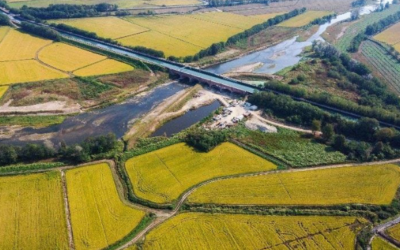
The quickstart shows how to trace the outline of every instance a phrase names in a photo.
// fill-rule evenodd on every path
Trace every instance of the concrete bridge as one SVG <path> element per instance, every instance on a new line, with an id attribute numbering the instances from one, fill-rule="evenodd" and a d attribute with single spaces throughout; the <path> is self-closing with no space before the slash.
<path id="1" fill-rule="evenodd" d="M 240 94 L 244 95 L 247 94 L 252 93 L 251 91 L 243 88 L 239 88 L 238 86 L 232 86 L 221 83 L 220 80 L 211 79 L 208 77 L 196 76 L 181 70 L 178 71 L 170 69 L 169 71 L 172 76 L 178 76 L 180 80 L 185 81 L 185 80 L 189 82 L 190 83 L 198 83 L 212 87 L 216 88 L 222 91 L 228 91 L 232 93 Z"/>

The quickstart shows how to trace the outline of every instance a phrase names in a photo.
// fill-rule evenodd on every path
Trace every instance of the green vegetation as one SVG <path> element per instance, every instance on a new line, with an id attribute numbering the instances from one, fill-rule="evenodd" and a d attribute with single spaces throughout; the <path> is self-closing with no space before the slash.
<path id="1" fill-rule="evenodd" d="M 50 39 L 56 41 L 60 41 L 61 39 L 60 34 L 52 29 L 47 27 L 40 26 L 35 24 L 33 24 L 26 22 L 22 22 L 21 25 L 21 29 L 26 32 L 31 34 L 39 36 L 43 38 Z"/>
<path id="2" fill-rule="evenodd" d="M 278 133 L 265 133 L 258 131 L 253 131 L 242 128 L 237 128 L 237 140 L 242 143 L 266 154 L 277 158 L 292 167 L 302 167 L 338 163 L 346 161 L 346 156 L 330 147 L 309 138 L 304 137 L 300 133 L 293 131 L 281 128 L 278 129 Z"/>
<path id="3" fill-rule="evenodd" d="M 48 126 L 62 123 L 66 117 L 64 116 L 55 116 L 52 115 L 48 116 L 0 116 L 0 126 L 3 125 L 11 126 L 13 125 L 17 125 L 25 127 L 36 127 L 34 128 L 46 127 Z"/>
<path id="4" fill-rule="evenodd" d="M 377 21 L 390 15 L 391 15 L 400 10 L 400 5 L 391 5 L 389 9 L 379 12 L 375 12 L 368 15 L 364 16 L 359 20 L 356 21 L 347 28 L 343 35 L 334 45 L 342 52 L 346 52 L 351 45 L 353 38 L 357 36 L 359 33 L 364 31 L 368 25 L 372 24 Z"/>
<path id="5" fill-rule="evenodd" d="M 391 88 L 398 93 L 400 93 L 400 85 L 399 81 L 400 71 L 400 65 L 397 60 L 392 57 L 392 56 L 388 54 L 388 51 L 381 46 L 374 42 L 367 40 L 362 43 L 360 49 L 361 47 L 361 52 L 363 56 L 367 59 L 368 63 L 378 72 L 380 77 L 381 77 L 389 83 Z"/>
<path id="6" fill-rule="evenodd" d="M 120 146 L 114 134 L 107 134 L 109 135 L 94 137 L 87 137 L 82 143 L 75 145 L 71 145 L 69 146 L 62 142 L 58 151 L 57 151 L 42 144 L 27 144 L 22 147 L 9 145 L 0 144 L 0 166 L 25 162 L 33 162 L 46 159 L 55 158 L 61 161 L 73 164 L 92 161 L 102 157 L 105 158 L 113 156 L 114 153 L 120 150 Z"/>
<path id="7" fill-rule="evenodd" d="M 100 97 L 100 93 L 101 94 L 113 88 L 112 86 L 102 83 L 95 78 L 93 77 L 77 77 L 77 82 L 79 86 L 81 94 L 84 99 L 92 99 Z"/>

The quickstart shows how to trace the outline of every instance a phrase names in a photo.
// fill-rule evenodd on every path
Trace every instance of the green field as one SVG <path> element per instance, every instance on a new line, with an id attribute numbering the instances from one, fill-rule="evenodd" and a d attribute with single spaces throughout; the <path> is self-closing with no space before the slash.
<path id="1" fill-rule="evenodd" d="M 360 48 L 363 56 L 367 59 L 368 63 L 374 67 L 378 71 L 380 76 L 386 80 L 390 85 L 391 89 L 395 91 L 399 94 L 400 92 L 400 64 L 392 56 L 388 54 L 387 50 L 375 43 L 367 40 L 362 43 Z"/>
<path id="2" fill-rule="evenodd" d="M 197 152 L 184 143 L 180 143 L 129 159 L 125 164 L 128 174 L 133 185 L 134 193 L 139 197 L 157 203 L 168 203 L 174 201 L 187 189 L 206 180 L 222 176 L 264 171 L 275 169 L 275 165 L 231 143 L 224 143 L 207 153 Z"/>
<path id="3" fill-rule="evenodd" d="M 361 204 L 390 204 L 393 199 L 400 184 L 400 168 L 396 165 L 375 165 L 371 166 L 366 166 L 320 169 L 291 172 L 274 173 L 258 176 L 240 177 L 216 181 L 205 185 L 194 191 L 188 198 L 188 202 L 193 203 L 207 203 L 244 205 L 318 205 Z"/>
<path id="4" fill-rule="evenodd" d="M 326 145 L 318 143 L 306 138 L 303 138 L 301 134 L 297 132 L 285 129 L 279 129 L 279 133 L 265 133 L 257 131 L 244 130 L 240 130 L 240 134 L 238 138 L 239 141 L 247 145 L 260 151 L 273 156 L 293 167 L 302 167 L 345 162 L 346 156 L 339 152 L 335 151 Z"/>
<path id="5" fill-rule="evenodd" d="M 345 52 L 346 52 L 350 45 L 352 40 L 358 33 L 363 32 L 367 26 L 376 22 L 390 15 L 391 15 L 400 10 L 400 5 L 391 5 L 389 9 L 381 12 L 375 12 L 368 15 L 363 16 L 360 18 L 361 19 L 356 21 L 347 28 L 344 33 L 339 40 L 334 43 L 335 47 L 337 47 L 340 51 Z"/>

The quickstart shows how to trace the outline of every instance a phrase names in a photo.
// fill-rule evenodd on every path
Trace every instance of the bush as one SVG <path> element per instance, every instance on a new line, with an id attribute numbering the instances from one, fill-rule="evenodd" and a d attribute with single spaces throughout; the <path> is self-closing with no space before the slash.
<path id="1" fill-rule="evenodd" d="M 204 152 L 208 152 L 214 148 L 218 145 L 228 140 L 228 132 L 224 131 L 208 131 L 199 127 L 188 132 L 187 136 L 186 134 L 185 142 L 189 145 L 200 151 Z"/>

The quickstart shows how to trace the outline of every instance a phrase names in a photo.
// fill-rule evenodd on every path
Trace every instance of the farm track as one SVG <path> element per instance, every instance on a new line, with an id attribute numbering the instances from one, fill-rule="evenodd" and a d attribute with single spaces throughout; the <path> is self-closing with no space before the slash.
<path id="1" fill-rule="evenodd" d="M 66 181 L 65 172 L 62 170 L 60 170 L 63 193 L 64 204 L 66 219 L 67 228 L 68 232 L 68 237 L 69 247 L 71 250 L 75 249 L 74 243 L 72 226 L 71 221 L 71 215 L 69 205 L 67 189 L 67 185 Z"/>
<path id="2" fill-rule="evenodd" d="M 54 43 L 49 43 L 51 44 L 48 44 L 42 47 L 37 51 L 36 52 L 35 56 L 35 60 L 41 64 L 46 67 L 51 68 L 60 72 L 65 73 L 63 74 L 68 74 L 68 76 L 72 78 L 73 77 L 75 76 L 70 72 L 64 71 L 57 68 L 42 61 L 39 57 L 40 52 L 47 47 L 53 44 Z"/>
<path id="3" fill-rule="evenodd" d="M 387 241 L 400 248 L 400 243 L 398 240 L 394 239 L 388 235 L 387 235 L 385 231 L 389 228 L 399 223 L 400 223 L 400 216 L 399 216 L 394 219 L 386 222 L 382 224 L 375 226 L 372 230 L 373 235 L 369 241 L 368 250 L 371 250 L 371 245 L 374 238 L 375 237 L 381 237 Z"/>

